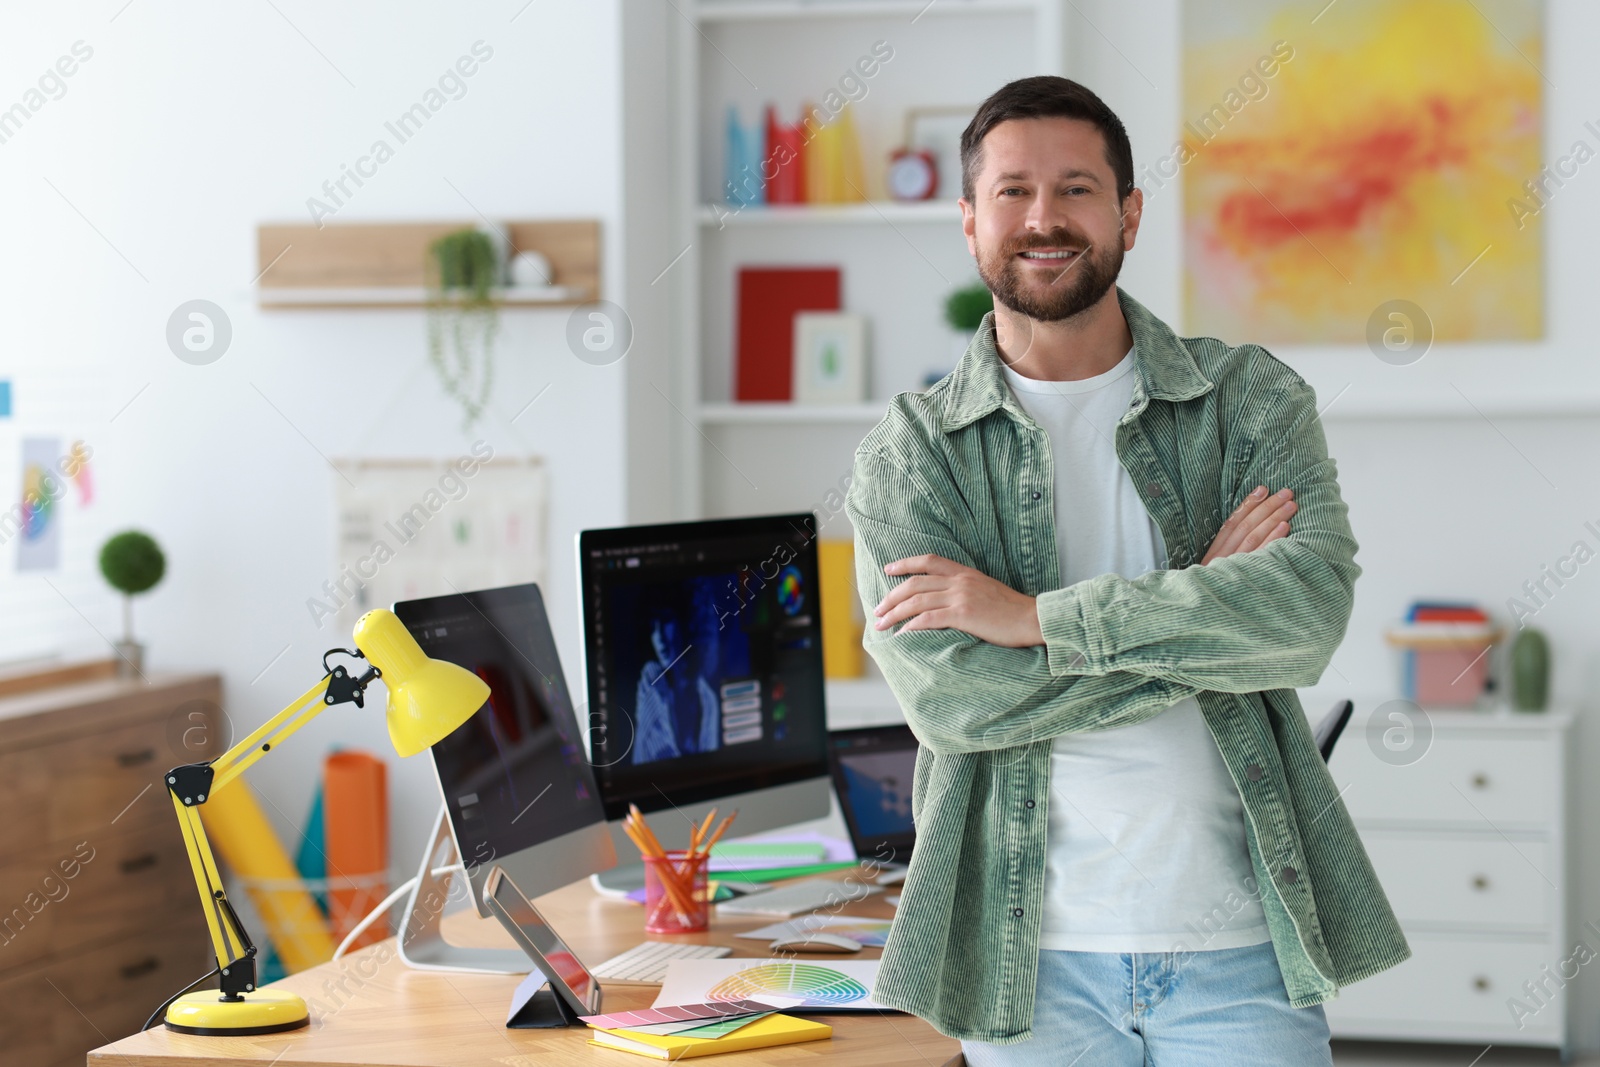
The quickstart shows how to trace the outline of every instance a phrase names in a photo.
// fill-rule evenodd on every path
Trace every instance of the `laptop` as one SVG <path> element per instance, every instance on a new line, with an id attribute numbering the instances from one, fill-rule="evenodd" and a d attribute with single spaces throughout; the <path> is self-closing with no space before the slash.
<path id="1" fill-rule="evenodd" d="M 909 861 L 916 837 L 911 812 L 911 798 L 918 743 L 908 725 L 896 725 L 830 731 L 828 741 L 829 764 L 840 806 L 857 858 L 901 871 Z"/>

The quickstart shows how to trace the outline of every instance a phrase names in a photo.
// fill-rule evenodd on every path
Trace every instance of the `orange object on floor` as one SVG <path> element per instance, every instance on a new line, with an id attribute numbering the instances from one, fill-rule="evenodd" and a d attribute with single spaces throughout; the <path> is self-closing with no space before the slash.
<path id="1" fill-rule="evenodd" d="M 386 763 L 369 753 L 346 750 L 329 755 L 324 763 L 324 828 L 327 863 L 329 918 L 335 940 L 340 942 L 388 893 L 388 869 L 389 865 Z M 353 943 L 351 950 L 373 944 L 389 936 L 388 924 L 377 921 Z"/>
<path id="2" fill-rule="evenodd" d="M 300 884 L 299 874 L 277 837 L 248 782 L 240 778 L 212 796 L 200 809 L 201 819 L 215 851 L 244 885 L 287 972 L 295 973 L 331 960 L 335 946 L 316 901 Z"/>

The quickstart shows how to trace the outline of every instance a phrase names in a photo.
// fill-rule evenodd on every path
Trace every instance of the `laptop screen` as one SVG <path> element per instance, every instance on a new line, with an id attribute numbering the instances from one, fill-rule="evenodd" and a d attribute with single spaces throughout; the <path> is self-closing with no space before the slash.
<path id="1" fill-rule="evenodd" d="M 829 760 L 840 804 L 858 858 L 903 864 L 909 861 L 915 838 L 911 809 L 912 788 L 918 748 L 916 739 L 908 726 L 898 725 L 829 732 Z"/>

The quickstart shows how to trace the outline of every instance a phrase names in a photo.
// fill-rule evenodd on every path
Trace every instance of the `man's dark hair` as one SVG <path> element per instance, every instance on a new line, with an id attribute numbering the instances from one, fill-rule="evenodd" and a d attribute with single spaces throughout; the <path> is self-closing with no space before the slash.
<path id="1" fill-rule="evenodd" d="M 1130 142 L 1124 124 L 1095 93 L 1077 82 L 1057 76 L 1036 76 L 1010 82 L 994 93 L 981 105 L 961 137 L 962 194 L 970 203 L 974 201 L 975 183 L 982 166 L 982 141 L 989 131 L 1002 122 L 1013 119 L 1048 117 L 1063 117 L 1088 121 L 1100 130 L 1105 144 L 1106 158 L 1115 178 L 1119 203 L 1134 190 L 1134 172 Z"/>

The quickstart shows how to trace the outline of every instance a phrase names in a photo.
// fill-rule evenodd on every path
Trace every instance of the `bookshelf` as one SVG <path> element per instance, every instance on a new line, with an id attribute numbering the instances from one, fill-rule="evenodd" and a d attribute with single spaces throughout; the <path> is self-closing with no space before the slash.
<path id="1" fill-rule="evenodd" d="M 933 202 L 900 203 L 887 198 L 882 175 L 889 152 L 904 143 L 906 112 L 922 108 L 972 108 L 1008 80 L 1040 73 L 1065 73 L 1065 18 L 1060 0 L 717 0 L 684 5 L 673 29 L 678 105 L 672 109 L 679 159 L 676 248 L 688 250 L 671 270 L 678 308 L 671 351 L 675 405 L 691 424 L 678 437 L 675 511 L 682 517 L 707 517 L 806 508 L 848 477 L 855 447 L 897 392 L 922 388 L 925 375 L 951 370 L 965 345 L 942 322 L 942 301 L 949 292 L 978 278 L 960 228 L 959 190 L 943 190 Z M 737 270 L 757 265 L 834 265 L 841 269 L 841 309 L 868 315 L 868 401 L 851 405 L 744 404 L 733 401 Z M 867 177 L 866 203 L 744 206 L 726 203 L 722 195 L 724 118 L 730 103 L 748 128 L 772 101 L 784 121 L 797 121 L 803 102 L 817 104 L 859 57 L 870 54 L 881 41 L 894 51 L 851 101 Z M 824 537 L 851 536 L 842 513 L 824 525 Z"/>

